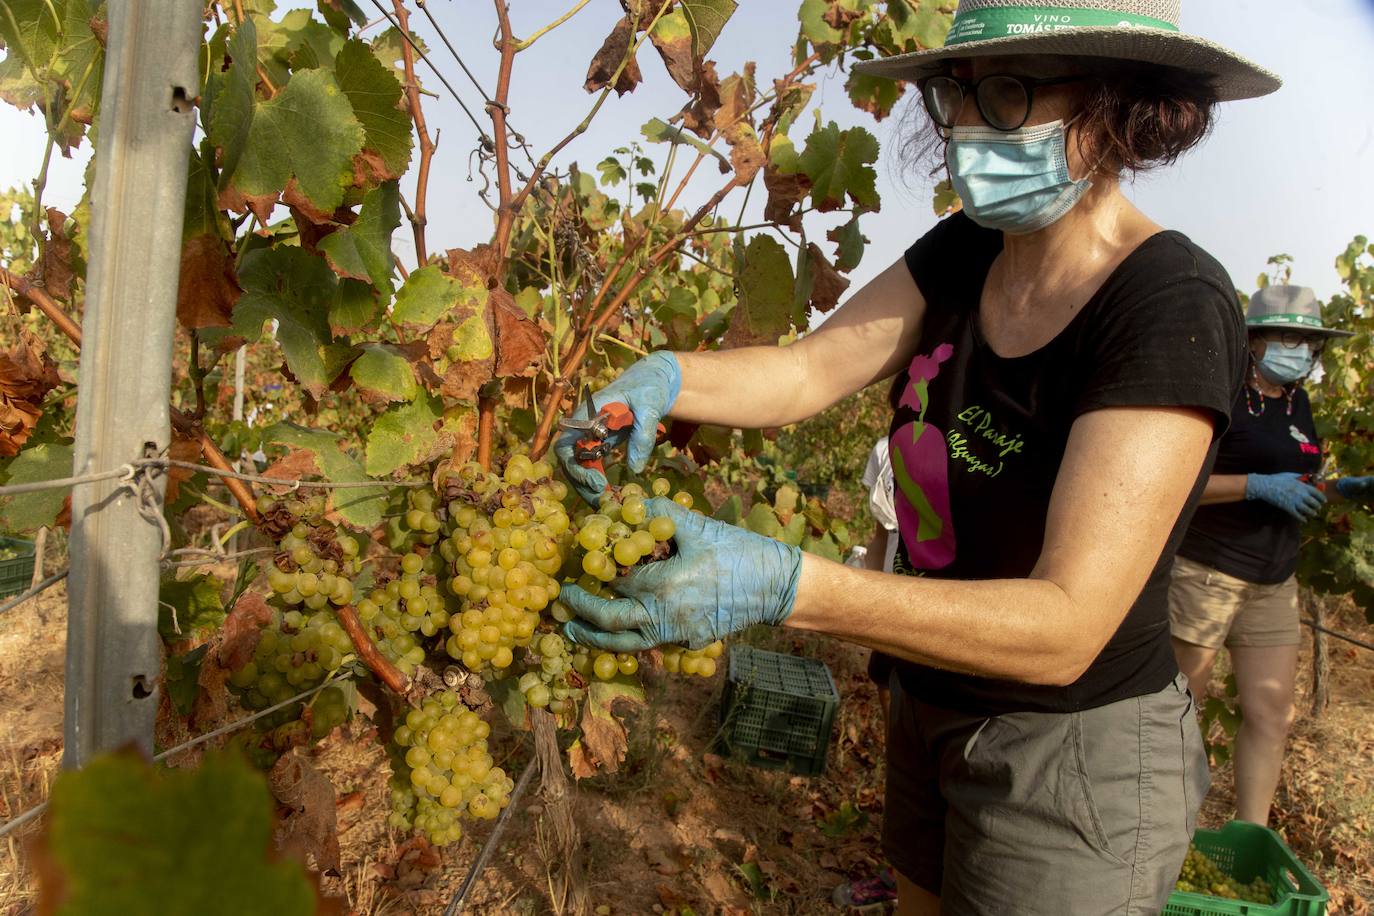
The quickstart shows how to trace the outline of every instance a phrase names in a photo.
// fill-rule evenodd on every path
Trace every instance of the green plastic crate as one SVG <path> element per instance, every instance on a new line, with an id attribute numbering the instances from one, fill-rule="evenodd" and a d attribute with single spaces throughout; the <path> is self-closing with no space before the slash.
<path id="1" fill-rule="evenodd" d="M 1214 861 L 1225 874 L 1242 883 L 1247 883 L 1258 877 L 1264 877 L 1277 893 L 1277 902 L 1267 905 L 1232 900 L 1194 893 L 1173 892 L 1163 912 L 1165 916 L 1324 916 L 1329 895 L 1319 882 L 1298 860 L 1276 832 L 1248 822 L 1232 821 L 1219 830 L 1198 830 L 1193 840 L 1196 847 Z"/>
<path id="2" fill-rule="evenodd" d="M 802 775 L 817 775 L 824 771 L 839 694 L 827 666 L 820 661 L 755 649 L 747 646 L 730 648 L 728 671 L 721 702 L 721 730 L 717 744 L 728 755 L 765 768 L 787 769 Z"/>
<path id="3" fill-rule="evenodd" d="M 8 553 L 11 549 L 18 549 L 21 554 L 13 558 L 0 560 L 0 598 L 10 596 L 24 591 L 30 587 L 35 563 L 35 548 L 32 542 L 16 538 L 0 537 L 0 552 Z"/>

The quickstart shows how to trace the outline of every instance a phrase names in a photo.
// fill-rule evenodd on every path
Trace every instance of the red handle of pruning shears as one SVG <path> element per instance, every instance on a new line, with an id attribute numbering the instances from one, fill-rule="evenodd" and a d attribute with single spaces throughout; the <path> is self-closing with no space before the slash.
<path id="1" fill-rule="evenodd" d="M 633 412 L 624 402 L 612 402 L 601 407 L 589 426 L 588 435 L 577 440 L 575 444 L 575 454 L 580 465 L 586 468 L 593 469 L 605 476 L 604 458 L 611 448 L 607 441 L 608 435 L 633 427 L 635 416 Z"/>
<path id="2" fill-rule="evenodd" d="M 1299 478 L 1302 482 L 1310 484 L 1320 491 L 1325 492 L 1327 488 L 1327 480 L 1318 476 L 1313 474 L 1304 474 Z"/>

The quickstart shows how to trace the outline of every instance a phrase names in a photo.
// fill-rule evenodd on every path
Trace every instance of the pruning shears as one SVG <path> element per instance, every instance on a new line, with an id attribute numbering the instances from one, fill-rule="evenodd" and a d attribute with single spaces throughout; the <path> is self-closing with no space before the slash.
<path id="1" fill-rule="evenodd" d="M 562 429 L 573 430 L 584 434 L 574 442 L 574 457 L 583 468 L 593 469 L 605 476 L 604 459 L 612 450 L 627 439 L 635 421 L 635 414 L 625 402 L 615 401 L 603 405 L 599 410 L 594 407 L 589 388 L 584 385 L 581 395 L 581 403 L 574 416 L 561 419 L 559 424 Z M 662 434 L 664 427 L 660 423 L 657 430 Z"/>

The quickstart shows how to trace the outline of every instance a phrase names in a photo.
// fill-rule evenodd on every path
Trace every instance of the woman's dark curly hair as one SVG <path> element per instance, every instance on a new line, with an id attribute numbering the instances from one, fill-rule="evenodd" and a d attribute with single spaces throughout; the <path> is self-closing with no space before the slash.
<path id="1" fill-rule="evenodd" d="M 1076 58 L 1074 63 L 1087 69 L 1089 77 L 1074 125 L 1080 152 L 1086 162 L 1101 163 L 1099 170 L 1135 174 L 1172 163 L 1202 141 L 1211 130 L 1217 97 L 1205 79 L 1193 73 L 1154 65 L 1120 61 Z M 930 162 L 936 172 L 943 168 L 945 138 L 928 118 L 917 94 L 910 104 L 912 127 L 903 146 L 903 160 L 914 165 Z"/>

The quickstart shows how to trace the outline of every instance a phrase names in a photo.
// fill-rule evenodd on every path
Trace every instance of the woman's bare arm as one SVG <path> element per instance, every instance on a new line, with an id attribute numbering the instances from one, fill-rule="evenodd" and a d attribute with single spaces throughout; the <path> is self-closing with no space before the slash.
<path id="1" fill-rule="evenodd" d="M 874 382 L 895 374 L 910 358 L 918 342 L 925 303 L 904 262 L 900 259 L 860 290 L 818 329 L 789 347 L 751 347 L 720 351 L 676 354 L 684 381 L 670 416 L 683 420 L 739 428 L 775 428 L 799 422 Z"/>
<path id="2" fill-rule="evenodd" d="M 1139 595 L 1161 553 L 1201 469 L 1213 436 L 1212 417 L 1201 410 L 1164 408 L 1113 408 L 1087 413 L 1075 421 L 1051 499 L 1044 546 L 1037 565 L 1027 579 L 976 581 L 921 579 L 856 570 L 806 554 L 796 604 L 785 625 L 828 633 L 919 663 L 960 672 L 1038 684 L 1065 685 L 1077 680 L 1105 646 Z"/>
<path id="3" fill-rule="evenodd" d="M 1214 474 L 1209 477 L 1200 501 L 1200 505 L 1213 505 L 1218 504 L 1240 502 L 1246 500 L 1246 485 L 1247 475 L 1226 475 Z"/>

